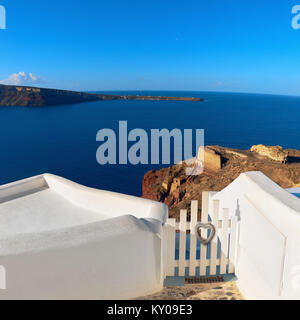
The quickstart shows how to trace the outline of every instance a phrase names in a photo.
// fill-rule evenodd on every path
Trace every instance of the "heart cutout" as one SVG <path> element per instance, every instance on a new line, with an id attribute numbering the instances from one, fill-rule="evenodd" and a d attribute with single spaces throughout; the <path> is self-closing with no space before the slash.
<path id="1" fill-rule="evenodd" d="M 195 230 L 196 235 L 201 244 L 206 245 L 208 245 L 213 239 L 216 233 L 216 231 L 215 226 L 211 223 L 201 223 L 201 222 L 196 225 Z M 210 234 L 206 239 L 201 236 L 200 232 L 202 228 L 210 230 Z"/>

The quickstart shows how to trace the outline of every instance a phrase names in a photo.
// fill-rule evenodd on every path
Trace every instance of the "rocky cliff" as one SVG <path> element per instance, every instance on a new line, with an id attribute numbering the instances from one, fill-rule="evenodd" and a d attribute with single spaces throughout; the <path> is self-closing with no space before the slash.
<path id="1" fill-rule="evenodd" d="M 171 167 L 149 172 L 144 176 L 143 185 L 143 197 L 157 201 L 163 202 L 169 206 L 171 216 L 178 216 L 180 208 L 188 208 L 191 200 L 199 200 L 201 205 L 201 199 L 202 191 L 220 191 L 238 177 L 241 173 L 249 171 L 261 171 L 277 183 L 284 188 L 288 188 L 300 186 L 300 151 L 291 149 L 286 149 L 262 146 L 259 148 L 252 148 L 252 150 L 240 150 L 215 146 L 210 146 L 205 148 L 206 150 L 205 154 L 212 154 L 214 151 L 214 157 L 205 157 L 205 161 L 209 161 L 207 166 L 205 162 L 205 169 L 201 175 L 195 176 L 185 176 L 185 165 L 175 165 Z M 258 153 L 258 149 L 264 151 Z M 274 149 L 277 156 L 274 156 Z"/>
<path id="2" fill-rule="evenodd" d="M 99 100 L 99 97 L 96 95 L 85 93 L 71 91 L 51 89 L 46 89 L 30 87 L 24 87 L 12 86 L 0 85 L 0 106 L 14 106 L 35 107 L 48 106 L 53 105 L 78 103 Z"/>

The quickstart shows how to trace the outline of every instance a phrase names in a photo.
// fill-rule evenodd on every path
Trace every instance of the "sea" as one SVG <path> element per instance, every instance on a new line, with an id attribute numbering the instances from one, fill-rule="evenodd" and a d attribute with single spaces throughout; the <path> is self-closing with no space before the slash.
<path id="1" fill-rule="evenodd" d="M 248 150 L 253 144 L 279 145 L 288 148 L 300 149 L 300 97 L 290 96 L 211 92 L 149 91 L 105 92 L 113 94 L 202 97 L 205 102 L 163 101 L 149 101 L 117 100 L 34 108 L 16 107 L 0 107 L 0 185 L 21 179 L 44 173 L 50 173 L 61 176 L 87 186 L 138 196 L 142 195 L 142 183 L 144 174 L 150 170 L 160 169 L 164 165 L 110 165 L 100 165 L 96 160 L 96 153 L 101 143 L 96 141 L 97 132 L 103 128 L 113 129 L 118 134 L 119 121 L 127 121 L 129 130 L 137 128 L 143 129 L 150 135 L 151 129 L 205 129 L 205 145 L 215 145 Z"/>

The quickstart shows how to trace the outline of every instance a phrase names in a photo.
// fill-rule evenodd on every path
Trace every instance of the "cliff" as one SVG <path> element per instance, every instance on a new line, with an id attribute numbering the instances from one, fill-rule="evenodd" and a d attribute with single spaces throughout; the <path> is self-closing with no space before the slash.
<path id="1" fill-rule="evenodd" d="M 285 188 L 300 187 L 300 151 L 291 149 L 286 149 L 262 146 L 258 148 L 252 148 L 252 150 L 242 150 L 213 146 L 205 147 L 205 170 L 201 175 L 195 176 L 186 176 L 185 171 L 185 165 L 175 165 L 171 167 L 149 172 L 144 176 L 142 189 L 143 189 L 142 197 L 157 201 L 163 202 L 169 206 L 171 216 L 176 217 L 179 213 L 179 209 L 188 208 L 191 200 L 197 200 L 201 203 L 201 199 L 202 191 L 220 191 L 228 185 L 242 173 L 249 171 L 261 171 L 282 187 Z M 274 150 L 279 153 L 277 157 L 274 156 Z"/>
<path id="2" fill-rule="evenodd" d="M 204 101 L 200 98 L 186 97 L 163 97 L 147 96 L 117 95 L 97 94 L 93 94 L 81 92 L 63 90 L 39 88 L 32 87 L 14 86 L 0 85 L 0 106 L 4 106 L 6 107 L 13 106 L 36 107 L 69 104 L 102 100 L 151 100 L 184 101 Z"/>
<path id="3" fill-rule="evenodd" d="M 37 107 L 54 105 L 63 104 L 69 104 L 85 102 L 99 100 L 98 96 L 86 93 L 77 92 L 71 91 L 50 89 L 46 89 L 30 87 L 22 87 L 12 86 L 0 85 L 0 106 L 14 106 Z"/>

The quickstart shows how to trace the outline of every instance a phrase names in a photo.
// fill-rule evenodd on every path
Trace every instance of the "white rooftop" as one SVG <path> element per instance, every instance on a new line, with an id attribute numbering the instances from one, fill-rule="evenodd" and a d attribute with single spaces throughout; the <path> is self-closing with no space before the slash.
<path id="1" fill-rule="evenodd" d="M 163 283 L 161 275 L 162 239 L 162 226 L 166 221 L 168 214 L 168 207 L 157 202 L 121 194 L 86 187 L 60 177 L 49 174 L 39 176 L 0 186 L 0 300 L 7 299 L 131 299 L 135 297 L 160 291 Z"/>
<path id="2" fill-rule="evenodd" d="M 95 211 L 83 208 L 73 203 L 57 192 L 49 188 L 41 188 L 41 190 L 28 195 L 18 197 L 18 198 L 0 204 L 1 209 L 0 214 L 0 238 L 4 238 L 17 235 L 18 234 L 41 232 L 70 227 L 99 221 L 108 218 L 108 216 Z"/>
<path id="3" fill-rule="evenodd" d="M 71 228 L 77 226 L 81 226 L 121 216 L 130 215 L 140 218 L 154 218 L 164 223 L 167 216 L 167 210 L 163 205 L 149 200 L 86 187 L 60 177 L 48 174 L 46 174 L 0 186 L 0 239 L 13 238 L 19 235 L 40 233 Z"/>

